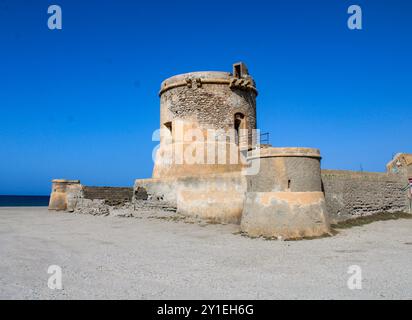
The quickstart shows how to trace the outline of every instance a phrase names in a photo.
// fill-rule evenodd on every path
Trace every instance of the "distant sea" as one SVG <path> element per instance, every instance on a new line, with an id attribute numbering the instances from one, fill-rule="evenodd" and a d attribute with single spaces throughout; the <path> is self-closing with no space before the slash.
<path id="1" fill-rule="evenodd" d="M 12 196 L 0 195 L 0 207 L 31 207 L 48 206 L 50 197 L 48 196 Z"/>

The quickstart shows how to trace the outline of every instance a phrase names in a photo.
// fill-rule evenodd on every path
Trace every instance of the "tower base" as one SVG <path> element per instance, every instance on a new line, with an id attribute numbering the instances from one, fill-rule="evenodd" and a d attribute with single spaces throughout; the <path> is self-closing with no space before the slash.
<path id="1" fill-rule="evenodd" d="M 325 199 L 322 192 L 247 192 L 246 199 L 241 222 L 241 231 L 250 236 L 255 237 L 260 237 L 290 239 L 317 237 L 328 234 L 330 230 L 326 209 Z"/>

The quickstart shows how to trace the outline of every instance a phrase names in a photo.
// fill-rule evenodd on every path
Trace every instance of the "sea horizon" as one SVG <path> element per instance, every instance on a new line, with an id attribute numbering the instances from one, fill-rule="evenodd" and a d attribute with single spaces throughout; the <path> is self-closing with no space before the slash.
<path id="1" fill-rule="evenodd" d="M 47 207 L 49 202 L 50 196 L 42 195 L 0 195 L 0 207 L 38 207 L 45 206 Z"/>

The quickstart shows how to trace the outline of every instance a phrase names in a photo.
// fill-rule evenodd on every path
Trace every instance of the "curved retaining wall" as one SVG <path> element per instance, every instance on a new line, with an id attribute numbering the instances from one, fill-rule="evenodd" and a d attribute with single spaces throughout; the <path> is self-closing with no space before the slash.
<path id="1" fill-rule="evenodd" d="M 285 239 L 322 236 L 330 231 L 324 195 L 322 190 L 320 167 L 320 150 L 309 148 L 269 148 L 260 150 L 260 154 L 250 154 L 251 161 L 260 161 L 260 171 L 256 175 L 248 177 L 248 188 L 241 223 L 241 230 L 249 236 L 280 237 Z"/>
<path id="2" fill-rule="evenodd" d="M 327 214 L 325 199 L 322 192 L 247 192 L 241 224 L 241 231 L 252 237 L 257 237 L 261 236 L 271 238 L 278 238 L 289 239 L 309 237 L 317 237 L 326 234 L 330 231 Z"/>
<path id="3" fill-rule="evenodd" d="M 279 192 L 283 191 L 294 192 L 306 192 L 310 191 L 317 192 L 322 191 L 321 180 L 320 162 L 321 158 L 319 150 L 310 148 L 268 148 L 260 150 L 258 156 L 251 152 L 249 159 L 252 161 L 260 161 L 260 171 L 255 175 L 248 177 L 248 192 Z"/>

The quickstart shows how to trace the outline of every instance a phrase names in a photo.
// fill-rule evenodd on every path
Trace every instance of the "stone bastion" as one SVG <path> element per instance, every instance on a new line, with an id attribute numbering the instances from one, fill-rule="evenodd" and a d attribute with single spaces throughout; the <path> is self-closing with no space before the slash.
<path id="1" fill-rule="evenodd" d="M 327 213 L 325 199 L 322 189 L 320 162 L 321 158 L 319 149 L 307 148 L 269 148 L 250 152 L 249 158 L 250 162 L 259 162 L 260 168 L 259 173 L 247 177 L 247 188 L 241 222 L 241 230 L 251 236 L 293 238 L 314 237 L 329 233 L 329 221 Z"/>

